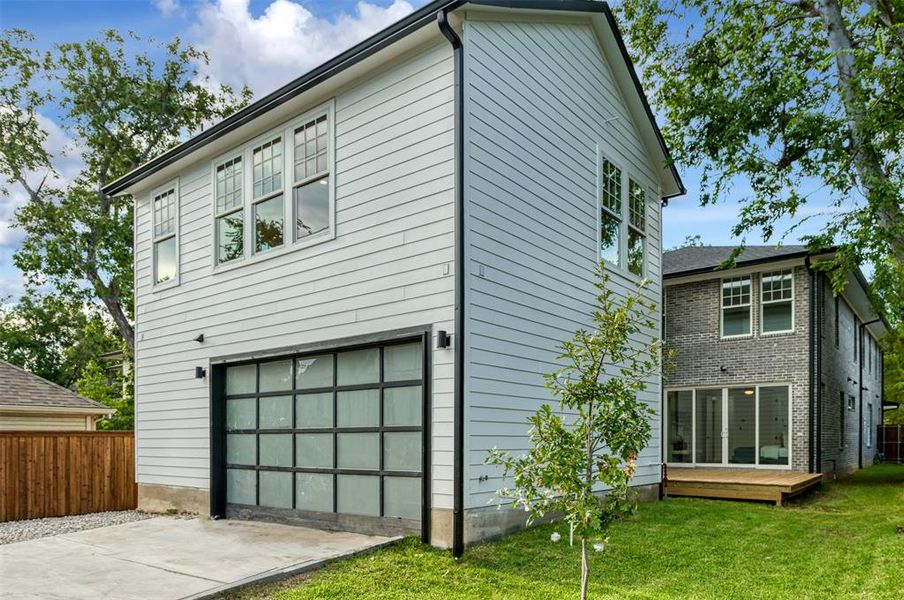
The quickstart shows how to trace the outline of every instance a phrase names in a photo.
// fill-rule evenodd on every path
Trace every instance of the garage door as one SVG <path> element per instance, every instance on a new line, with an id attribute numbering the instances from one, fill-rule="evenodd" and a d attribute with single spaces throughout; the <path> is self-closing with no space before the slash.
<path id="1" fill-rule="evenodd" d="M 226 366 L 225 373 L 225 494 L 228 514 L 250 518 L 257 516 L 319 522 L 336 528 L 367 531 L 420 531 L 424 471 L 425 355 L 421 339 L 338 351 L 298 355 L 279 359 Z"/>

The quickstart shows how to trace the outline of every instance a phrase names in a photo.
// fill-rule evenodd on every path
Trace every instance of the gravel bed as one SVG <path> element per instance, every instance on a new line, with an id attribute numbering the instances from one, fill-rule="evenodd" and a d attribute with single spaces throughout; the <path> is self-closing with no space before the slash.
<path id="1" fill-rule="evenodd" d="M 69 516 L 5 522 L 0 523 L 0 545 L 36 539 L 49 536 L 86 530 L 148 519 L 157 515 L 133 510 L 128 511 L 113 511 Z"/>

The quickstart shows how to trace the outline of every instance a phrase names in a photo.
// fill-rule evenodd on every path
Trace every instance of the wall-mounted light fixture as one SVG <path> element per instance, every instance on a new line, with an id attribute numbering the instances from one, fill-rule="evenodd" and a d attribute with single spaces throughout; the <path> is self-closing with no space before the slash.
<path id="1" fill-rule="evenodd" d="M 200 333 L 195 339 L 194 337 L 194 341 L 199 343 L 203 343 L 205 338 L 203 333 Z"/>
<path id="2" fill-rule="evenodd" d="M 724 365 L 720 365 L 720 372 L 724 373 L 728 371 L 728 368 Z"/>
<path id="3" fill-rule="evenodd" d="M 202 367 L 195 367 L 195 378 L 198 379 L 202 379 L 206 377 L 206 371 L 207 370 Z"/>
<path id="4" fill-rule="evenodd" d="M 436 349 L 444 349 L 449 347 L 451 343 L 451 336 L 447 334 L 446 330 L 441 330 L 437 332 Z"/>

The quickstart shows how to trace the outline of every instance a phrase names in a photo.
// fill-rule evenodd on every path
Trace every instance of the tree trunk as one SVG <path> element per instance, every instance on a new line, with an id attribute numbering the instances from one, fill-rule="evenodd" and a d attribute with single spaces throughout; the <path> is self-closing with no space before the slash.
<path id="1" fill-rule="evenodd" d="M 134 357 L 135 349 L 134 329 L 124 312 L 120 303 L 109 297 L 103 296 L 101 299 L 108 311 L 127 345 L 132 356 Z"/>
<path id="2" fill-rule="evenodd" d="M 587 544 L 587 539 L 582 536 L 581 541 L 582 564 L 581 569 L 581 591 L 580 596 L 581 600 L 587 600 L 587 591 L 589 580 L 589 566 Z"/>

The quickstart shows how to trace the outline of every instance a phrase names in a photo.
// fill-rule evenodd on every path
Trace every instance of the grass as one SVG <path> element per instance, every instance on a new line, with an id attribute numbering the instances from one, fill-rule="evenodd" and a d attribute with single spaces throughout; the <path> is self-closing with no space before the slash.
<path id="1" fill-rule="evenodd" d="M 789 599 L 836 598 L 901 599 L 904 595 L 904 534 L 896 533 L 896 527 L 904 526 L 904 466 L 880 465 L 862 471 L 844 481 L 830 485 L 779 508 L 763 504 L 678 498 L 640 505 L 638 514 L 613 526 L 607 550 L 592 555 L 590 598 L 684 599 L 689 598 Z M 322 570 L 277 584 L 238 592 L 232 599 L 408 598 L 452 600 L 463 598 L 500 599 L 516 598 L 549 599 L 577 597 L 580 556 L 578 548 L 567 545 L 567 528 L 553 524 L 521 532 L 493 542 L 470 547 L 459 561 L 454 560 L 449 552 L 437 550 L 410 539 L 375 553 L 333 563 Z M 559 530 L 564 540 L 552 544 L 549 534 Z"/>

